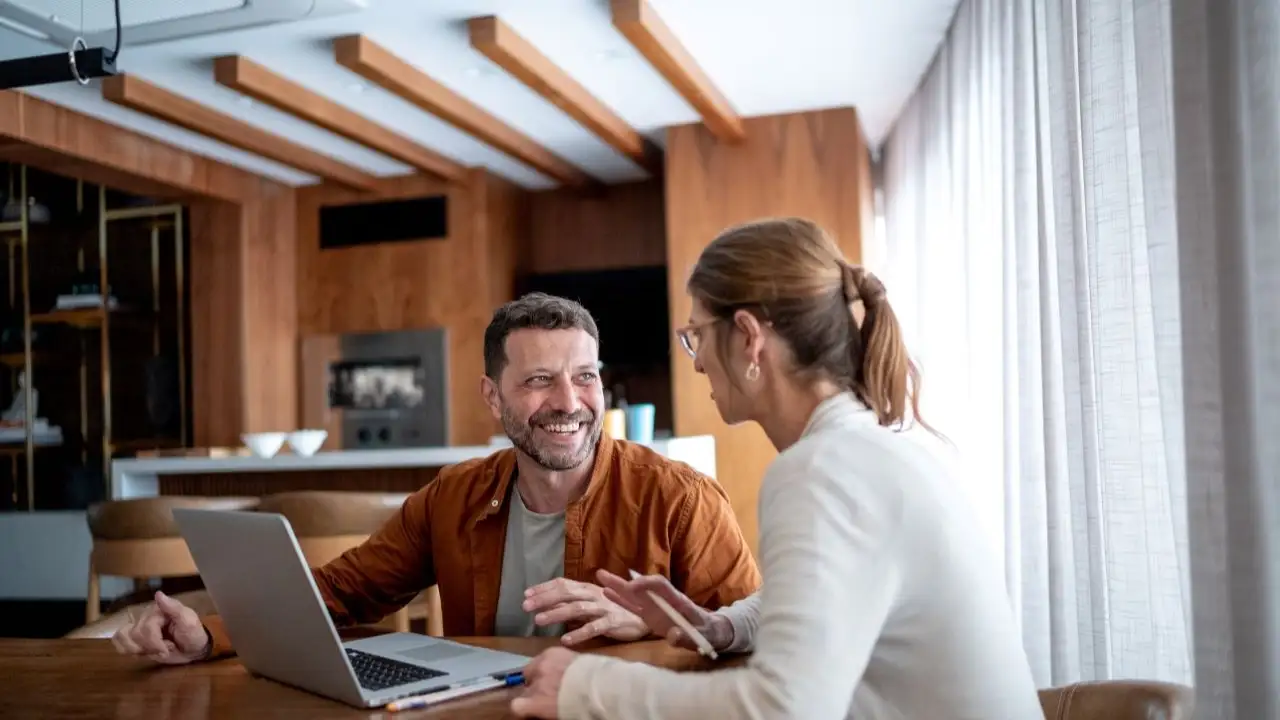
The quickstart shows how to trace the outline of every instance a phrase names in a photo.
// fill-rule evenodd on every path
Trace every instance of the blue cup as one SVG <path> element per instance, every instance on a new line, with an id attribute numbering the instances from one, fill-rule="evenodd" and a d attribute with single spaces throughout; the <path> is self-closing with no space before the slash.
<path id="1" fill-rule="evenodd" d="M 646 403 L 629 405 L 626 409 L 626 435 L 628 440 L 635 442 L 648 444 L 653 442 L 655 418 L 655 405 Z"/>

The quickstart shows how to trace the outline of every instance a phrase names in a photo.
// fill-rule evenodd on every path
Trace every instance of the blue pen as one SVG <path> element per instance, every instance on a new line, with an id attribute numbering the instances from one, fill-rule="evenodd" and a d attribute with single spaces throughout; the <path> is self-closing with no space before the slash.
<path id="1" fill-rule="evenodd" d="M 520 685 L 524 683 L 524 678 L 522 670 L 512 673 L 500 673 L 493 675 L 494 679 L 503 680 L 507 687 Z"/>

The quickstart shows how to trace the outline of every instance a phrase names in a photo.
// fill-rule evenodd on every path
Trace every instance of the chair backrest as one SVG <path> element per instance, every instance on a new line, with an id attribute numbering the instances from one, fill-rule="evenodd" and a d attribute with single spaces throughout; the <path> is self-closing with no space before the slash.
<path id="1" fill-rule="evenodd" d="M 223 497 L 157 496 L 151 497 L 104 501 L 91 505 L 87 512 L 87 520 L 93 540 L 128 541 L 181 537 L 171 513 L 174 507 L 237 510 L 250 509 L 258 503 L 258 497 L 227 496 Z"/>
<path id="2" fill-rule="evenodd" d="M 279 513 L 288 519 L 297 538 L 370 535 L 400 509 L 409 494 L 402 493 L 341 491 L 291 491 L 264 496 L 259 501 L 256 509 L 261 512 Z"/>
<path id="3" fill-rule="evenodd" d="M 1190 688 L 1177 684 L 1149 681 L 1099 681 L 1072 684 L 1067 686 L 1042 690 L 1039 694 L 1046 720 L 1191 720 L 1195 696 Z"/>
<path id="4" fill-rule="evenodd" d="M 92 505 L 87 512 L 87 520 L 93 541 L 90 561 L 93 574 L 137 578 L 154 578 L 198 575 L 193 561 L 173 519 L 172 512 L 174 507 L 192 507 L 212 509 L 239 510 L 252 508 L 259 501 L 254 497 L 209 497 L 159 496 L 153 497 L 106 501 Z"/>
<path id="5" fill-rule="evenodd" d="M 256 509 L 260 512 L 280 513 L 289 521 L 308 565 L 315 567 L 325 565 L 349 549 L 358 546 L 400 509 L 408 495 L 403 493 L 335 491 L 296 491 L 278 493 L 261 498 Z"/>
<path id="6" fill-rule="evenodd" d="M 305 560 L 312 568 L 322 566 L 362 543 L 389 519 L 398 512 L 408 497 L 407 493 L 338 491 L 292 491 L 263 496 L 255 509 L 260 512 L 278 513 L 289 521 Z M 395 631 L 407 632 L 410 628 L 410 613 L 406 606 L 376 624 Z"/>

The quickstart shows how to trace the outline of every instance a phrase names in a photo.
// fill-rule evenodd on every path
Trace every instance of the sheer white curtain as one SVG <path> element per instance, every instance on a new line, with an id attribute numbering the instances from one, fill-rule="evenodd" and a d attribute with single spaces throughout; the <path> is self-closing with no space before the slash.
<path id="1" fill-rule="evenodd" d="M 1190 527 L 1198 718 L 1280 718 L 1280 3 L 1275 0 L 1178 0 L 1173 9 L 1173 92 L 1178 156 L 1176 165 L 1183 324 Z"/>
<path id="2" fill-rule="evenodd" d="M 954 440 L 968 464 L 971 497 L 1004 556 L 1011 596 L 1037 680 L 1043 686 L 1097 678 L 1149 678 L 1191 683 L 1190 606 L 1177 271 L 1169 0 L 965 0 L 942 49 L 883 150 L 886 219 L 885 280 L 923 366 L 922 412 Z"/>

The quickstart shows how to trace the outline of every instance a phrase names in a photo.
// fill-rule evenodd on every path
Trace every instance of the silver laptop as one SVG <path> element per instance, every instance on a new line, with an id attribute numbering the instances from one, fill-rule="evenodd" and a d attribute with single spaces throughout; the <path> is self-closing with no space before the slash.
<path id="1" fill-rule="evenodd" d="M 486 649 L 412 633 L 393 633 L 342 643 L 287 520 L 279 514 L 250 511 L 203 510 L 175 508 L 172 513 L 240 660 L 251 673 L 359 707 L 379 707 L 400 698 L 513 676 L 530 661 L 529 657 Z"/>

